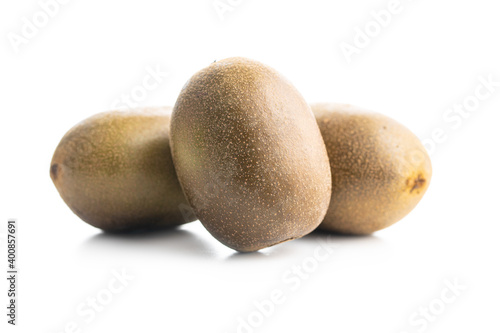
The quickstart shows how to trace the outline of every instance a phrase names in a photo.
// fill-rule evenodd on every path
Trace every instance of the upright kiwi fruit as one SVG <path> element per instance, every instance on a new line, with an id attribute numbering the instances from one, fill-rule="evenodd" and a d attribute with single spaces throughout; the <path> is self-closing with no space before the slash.
<path id="1" fill-rule="evenodd" d="M 243 58 L 229 58 L 212 64 L 194 75 L 184 86 L 174 107 L 171 125 L 171 144 L 175 167 L 182 187 L 196 215 L 211 234 L 226 246 L 242 252 L 254 251 L 303 236 L 316 228 L 324 217 L 330 200 L 331 188 L 331 177 L 327 154 L 321 135 L 310 108 L 295 87 L 275 70 L 258 62 Z"/>

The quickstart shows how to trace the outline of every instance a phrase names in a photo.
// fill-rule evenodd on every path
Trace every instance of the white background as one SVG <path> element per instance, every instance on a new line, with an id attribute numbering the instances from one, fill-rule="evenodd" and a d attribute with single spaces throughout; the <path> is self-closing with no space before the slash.
<path id="1" fill-rule="evenodd" d="M 386 9 L 390 1 L 296 1 L 232 0 L 233 7 L 220 18 L 211 0 L 198 1 L 108 0 L 68 1 L 38 32 L 16 48 L 10 40 L 14 34 L 21 36 L 26 17 L 31 22 L 42 7 L 34 0 L 0 2 L 0 169 L 0 217 L 4 238 L 8 218 L 19 219 L 19 326 L 6 325 L 6 279 L 1 282 L 1 332 L 64 332 L 67 323 L 76 322 L 81 332 L 237 332 L 240 318 L 255 325 L 240 332 L 450 332 L 496 332 L 500 331 L 499 212 L 500 165 L 498 155 L 500 90 L 499 86 L 464 119 L 446 123 L 443 119 L 447 109 L 471 99 L 482 77 L 500 82 L 499 9 L 492 0 L 457 1 L 400 0 L 400 12 L 348 61 L 339 46 L 353 43 L 357 28 L 373 27 L 371 12 Z M 398 224 L 368 237 L 332 237 L 333 251 L 315 267 L 313 255 L 327 235 L 315 234 L 252 254 L 240 255 L 214 240 L 197 221 L 170 232 L 122 237 L 104 235 L 75 216 L 62 201 L 49 177 L 50 160 L 57 143 L 70 127 L 93 114 L 110 109 L 117 98 L 140 86 L 149 68 L 170 72 L 155 89 L 151 90 L 137 105 L 173 105 L 182 86 L 193 73 L 214 61 L 233 56 L 243 56 L 269 64 L 290 79 L 309 102 L 346 102 L 387 114 L 407 126 L 429 144 L 432 134 L 441 132 L 432 153 L 434 173 L 429 191 L 416 209 Z M 124 270 L 133 278 L 88 322 L 76 312 L 90 297 L 103 296 L 114 272 Z M 275 289 L 282 292 L 284 301 L 264 318 L 258 311 L 254 302 L 266 303 Z M 419 308 L 432 306 L 436 314 L 429 320 L 418 316 Z M 309 273 L 298 280 L 290 270 L 305 263 Z M 456 295 L 446 290 L 448 281 L 467 287 Z M 5 238 L 1 239 L 1 266 L 6 267 Z M 445 304 L 440 299 L 442 294 L 453 300 Z M 411 318 L 420 320 L 418 325 L 410 323 Z"/>

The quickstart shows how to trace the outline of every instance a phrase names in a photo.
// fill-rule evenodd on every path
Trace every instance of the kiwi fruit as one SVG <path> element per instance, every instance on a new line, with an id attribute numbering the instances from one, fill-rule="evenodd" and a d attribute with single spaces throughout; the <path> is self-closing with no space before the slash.
<path id="1" fill-rule="evenodd" d="M 183 194 L 175 172 L 170 150 L 169 126 L 171 108 L 143 108 L 126 111 L 115 111 L 100 113 L 79 123 L 66 133 L 55 150 L 50 167 L 50 176 L 62 198 L 73 212 L 86 222 L 93 226 L 109 232 L 119 232 L 179 225 L 195 219 Z"/>
<path id="2" fill-rule="evenodd" d="M 330 201 L 331 187 L 331 177 L 327 154 L 321 135 L 310 108 L 295 87 L 275 70 L 258 62 L 243 58 L 230 58 L 214 63 L 198 72 L 186 83 L 179 95 L 173 110 L 171 125 L 171 144 L 174 163 L 182 188 L 196 215 L 209 232 L 224 245 L 241 252 L 251 252 L 283 242 L 301 237 L 315 229 L 323 219 Z"/>
<path id="3" fill-rule="evenodd" d="M 369 234 L 392 225 L 408 214 L 418 203 L 428 188 L 432 173 L 431 162 L 425 149 L 417 137 L 403 125 L 383 115 L 345 104 L 316 104 L 311 106 L 316 118 L 328 152 L 332 175 L 332 194 L 329 209 L 319 229 L 348 234 Z"/>

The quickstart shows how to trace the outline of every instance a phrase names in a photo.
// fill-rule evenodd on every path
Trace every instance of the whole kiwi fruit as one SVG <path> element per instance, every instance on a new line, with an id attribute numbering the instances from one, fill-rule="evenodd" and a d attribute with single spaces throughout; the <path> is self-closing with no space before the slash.
<path id="1" fill-rule="evenodd" d="M 128 111 L 114 111 L 97 114 L 79 123 L 66 133 L 55 150 L 50 167 L 50 176 L 62 198 L 73 212 L 90 225 L 111 232 L 129 231 L 178 225 L 195 219 L 183 194 L 175 172 L 170 150 L 169 126 L 171 108 L 141 108 Z"/>
<path id="2" fill-rule="evenodd" d="M 369 234 L 392 225 L 408 214 L 418 203 L 428 188 L 432 175 L 431 161 L 425 149 L 417 137 L 404 126 L 386 116 L 346 104 L 315 104 L 311 106 L 322 134 L 329 156 L 332 175 L 332 194 L 329 209 L 319 229 L 348 234 Z"/>
<path id="3" fill-rule="evenodd" d="M 171 127 L 171 144 L 175 167 L 183 190 L 196 215 L 211 234 L 226 246 L 241 252 L 254 251 L 303 236 L 316 228 L 324 217 L 329 203 L 331 191 L 331 177 L 326 150 L 314 117 L 308 105 L 295 87 L 275 70 L 258 62 L 243 58 L 229 58 L 212 64 L 194 75 L 184 86 L 173 109 Z"/>

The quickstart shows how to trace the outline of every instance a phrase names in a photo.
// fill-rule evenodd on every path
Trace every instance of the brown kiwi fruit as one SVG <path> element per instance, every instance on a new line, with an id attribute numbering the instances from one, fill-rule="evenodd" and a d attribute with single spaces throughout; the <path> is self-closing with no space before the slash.
<path id="1" fill-rule="evenodd" d="M 127 111 L 116 111 L 100 113 L 79 123 L 66 133 L 57 147 L 51 162 L 50 175 L 62 198 L 73 212 L 90 225 L 111 232 L 130 231 L 179 225 L 195 219 L 185 198 L 177 178 L 172 160 L 169 141 L 170 108 L 143 108 Z"/>
<path id="2" fill-rule="evenodd" d="M 319 229 L 348 234 L 369 234 L 392 225 L 408 214 L 418 203 L 428 188 L 432 174 L 431 161 L 425 149 L 417 137 L 404 126 L 386 116 L 368 111 L 346 104 L 316 104 L 311 106 L 322 134 L 329 156 L 332 175 L 332 194 L 329 209 Z"/>
<path id="3" fill-rule="evenodd" d="M 323 218 L 329 203 L 331 190 L 331 176 L 326 150 L 317 125 L 309 106 L 290 82 L 273 69 L 258 62 L 243 58 L 229 58 L 212 64 L 194 75 L 183 88 L 174 107 L 171 126 L 171 144 L 175 167 L 182 187 L 196 215 L 211 234 L 226 246 L 242 252 L 254 251 L 303 236 L 316 228 Z"/>

